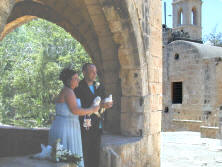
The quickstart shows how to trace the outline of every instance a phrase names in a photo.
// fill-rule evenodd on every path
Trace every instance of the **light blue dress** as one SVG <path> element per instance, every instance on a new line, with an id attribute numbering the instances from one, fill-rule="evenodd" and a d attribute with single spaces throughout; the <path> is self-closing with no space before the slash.
<path id="1" fill-rule="evenodd" d="M 55 119 L 52 124 L 49 133 L 49 145 L 53 145 L 59 137 L 61 140 L 60 144 L 61 143 L 64 147 L 65 149 L 69 150 L 74 154 L 76 154 L 82 157 L 83 157 L 83 156 L 82 147 L 81 133 L 79 120 L 79 116 L 72 113 L 69 109 L 68 105 L 65 103 L 56 103 L 56 115 Z M 83 158 L 79 166 L 80 167 L 84 167 L 84 166 Z M 80 99 L 77 99 L 77 103 L 80 108 L 81 104 Z"/>

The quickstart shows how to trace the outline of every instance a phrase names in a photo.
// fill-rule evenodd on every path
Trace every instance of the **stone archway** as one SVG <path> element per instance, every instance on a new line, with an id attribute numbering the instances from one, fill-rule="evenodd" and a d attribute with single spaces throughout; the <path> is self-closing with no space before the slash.
<path id="1" fill-rule="evenodd" d="M 106 124 L 107 130 L 129 136 L 141 136 L 140 140 L 136 142 L 129 147 L 122 147 L 118 152 L 122 160 L 122 166 L 127 166 L 128 163 L 132 163 L 136 166 L 159 166 L 160 161 L 160 144 L 159 140 L 160 132 L 160 120 L 162 105 L 162 65 L 161 32 L 161 6 L 159 1 L 143 0 L 138 2 L 134 0 L 119 0 L 115 1 L 107 0 L 69 0 L 65 1 L 55 0 L 5 0 L 0 3 L 0 31 L 4 31 L 1 36 L 3 37 L 12 29 L 28 21 L 34 17 L 39 17 L 55 23 L 62 27 L 80 42 L 85 48 L 98 68 L 100 77 L 104 83 L 108 94 L 112 93 L 116 102 L 112 112 L 109 112 Z M 122 155 L 123 150 L 128 150 L 128 154 Z M 136 154 L 139 159 L 134 159 Z M 136 148 L 137 151 L 131 151 Z M 132 157 L 134 158 L 128 162 Z"/>

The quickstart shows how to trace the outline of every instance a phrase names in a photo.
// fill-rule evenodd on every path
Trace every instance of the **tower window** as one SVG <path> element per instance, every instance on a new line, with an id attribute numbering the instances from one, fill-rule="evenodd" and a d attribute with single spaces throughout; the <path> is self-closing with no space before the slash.
<path id="1" fill-rule="evenodd" d="M 178 13 L 178 25 L 182 25 L 183 23 L 183 10 L 181 8 Z"/>
<path id="2" fill-rule="evenodd" d="M 191 18 L 191 24 L 196 25 L 197 25 L 197 12 L 195 6 L 193 9 L 192 7 Z"/>
<path id="3" fill-rule="evenodd" d="M 173 82 L 172 85 L 172 104 L 182 104 L 182 95 L 183 97 L 182 90 L 182 82 Z"/>

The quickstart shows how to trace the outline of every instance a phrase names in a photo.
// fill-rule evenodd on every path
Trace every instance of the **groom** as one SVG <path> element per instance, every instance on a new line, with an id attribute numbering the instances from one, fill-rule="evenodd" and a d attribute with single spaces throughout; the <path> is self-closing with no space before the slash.
<path id="1" fill-rule="evenodd" d="M 99 118 L 94 114 L 90 116 L 91 120 L 91 124 L 92 126 L 88 129 L 84 128 L 83 126 L 84 120 L 84 116 L 79 117 L 81 128 L 81 132 L 83 149 L 84 161 L 85 167 L 99 167 L 99 157 L 101 138 L 102 127 L 101 126 L 102 120 Z M 84 79 L 79 82 L 79 86 L 74 90 L 77 97 L 81 99 L 81 103 L 83 108 L 89 108 L 92 104 L 95 97 L 100 96 L 102 100 L 105 98 L 105 92 L 104 87 L 101 86 L 101 84 L 98 88 L 95 81 L 97 76 L 97 72 L 95 64 L 87 63 L 83 65 L 82 70 L 84 77 Z M 101 108 L 110 108 L 112 107 L 112 103 L 101 103 Z"/>

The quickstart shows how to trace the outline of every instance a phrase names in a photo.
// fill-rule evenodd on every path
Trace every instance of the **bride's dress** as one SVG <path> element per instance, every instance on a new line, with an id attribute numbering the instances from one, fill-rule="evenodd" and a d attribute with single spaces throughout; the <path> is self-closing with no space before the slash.
<path id="1" fill-rule="evenodd" d="M 56 115 L 55 119 L 52 124 L 49 133 L 49 145 L 53 145 L 56 141 L 57 139 L 61 139 L 60 145 L 61 144 L 62 144 L 64 148 L 70 151 L 74 154 L 76 154 L 82 157 L 83 157 L 82 147 L 81 134 L 79 119 L 79 115 L 74 115 L 69 109 L 68 105 L 65 103 L 56 103 Z M 80 108 L 81 104 L 80 99 L 77 99 L 77 103 Z M 83 159 L 82 160 L 79 166 L 82 167 L 84 166 Z"/>

